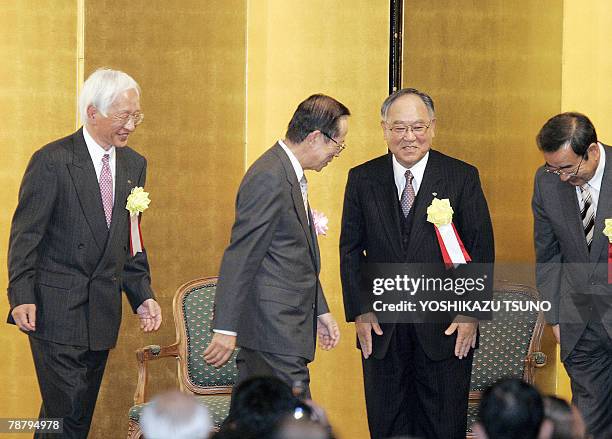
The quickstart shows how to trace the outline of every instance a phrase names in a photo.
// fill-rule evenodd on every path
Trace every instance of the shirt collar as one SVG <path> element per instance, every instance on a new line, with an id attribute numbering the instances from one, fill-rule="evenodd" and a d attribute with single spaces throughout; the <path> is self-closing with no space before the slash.
<path id="1" fill-rule="evenodd" d="M 410 170 L 414 178 L 415 190 L 417 192 L 423 179 L 423 178 L 429 155 L 429 150 L 419 161 L 410 168 L 406 168 L 397 161 L 396 157 L 392 153 L 392 158 L 394 177 L 397 188 L 403 188 L 405 184 L 406 179 L 405 174 L 407 170 Z"/>
<path id="2" fill-rule="evenodd" d="M 600 157 L 598 165 L 595 173 L 593 177 L 588 181 L 588 185 L 592 187 L 598 191 L 600 191 L 604 172 L 606 159 L 605 150 L 602 145 L 598 141 L 598 145 L 600 153 Z"/>
<path id="3" fill-rule="evenodd" d="M 111 161 L 114 157 L 115 151 L 115 147 L 113 146 L 108 150 L 106 150 L 99 145 L 93 138 L 90 134 L 85 126 L 83 126 L 83 135 L 91 158 L 94 163 L 101 163 L 102 159 L 105 154 L 109 154 L 109 158 Z"/>
<path id="4" fill-rule="evenodd" d="M 304 171 L 300 163 L 297 158 L 283 141 L 284 140 L 278 140 L 278 142 L 288 156 L 296 174 L 296 176 L 299 183 L 304 175 Z"/>

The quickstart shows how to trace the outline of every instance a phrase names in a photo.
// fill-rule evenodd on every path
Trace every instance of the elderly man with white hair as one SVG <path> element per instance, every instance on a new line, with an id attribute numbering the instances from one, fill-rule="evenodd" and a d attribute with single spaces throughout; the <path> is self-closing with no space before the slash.
<path id="1" fill-rule="evenodd" d="M 144 119 L 140 109 L 140 86 L 125 72 L 100 68 L 85 81 L 79 106 L 84 126 L 73 134 L 50 143 L 34 153 L 25 172 L 19 193 L 18 204 L 12 222 L 8 254 L 10 315 L 8 320 L 28 335 L 42 397 L 40 418 L 63 418 L 63 429 L 62 438 L 87 438 L 109 351 L 115 346 L 121 320 L 121 290 L 125 293 L 145 332 L 157 330 L 161 323 L 161 310 L 152 292 L 146 251 L 142 248 L 139 233 L 131 233 L 130 223 L 139 221 L 137 210 L 132 216 L 126 207 L 131 191 L 144 186 L 146 175 L 146 159 L 127 146 L 128 137 Z M 147 205 L 141 202 L 140 211 Z"/>
<path id="2" fill-rule="evenodd" d="M 160 395 L 144 408 L 140 418 L 141 428 L 146 439 L 204 439 L 208 437 L 212 429 L 212 425 L 207 408 L 197 402 L 193 396 L 176 391 L 172 391 Z"/>

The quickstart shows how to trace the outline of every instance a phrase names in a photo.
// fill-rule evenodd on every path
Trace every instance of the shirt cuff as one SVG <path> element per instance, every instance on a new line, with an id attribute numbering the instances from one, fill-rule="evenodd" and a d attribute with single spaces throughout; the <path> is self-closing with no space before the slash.
<path id="1" fill-rule="evenodd" d="M 213 329 L 213 332 L 222 334 L 227 335 L 233 336 L 237 336 L 237 333 L 233 331 L 223 330 Z"/>

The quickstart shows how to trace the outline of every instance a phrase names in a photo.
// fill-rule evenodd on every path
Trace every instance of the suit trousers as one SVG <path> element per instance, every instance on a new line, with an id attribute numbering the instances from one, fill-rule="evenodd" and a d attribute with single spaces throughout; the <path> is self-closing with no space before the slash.
<path id="1" fill-rule="evenodd" d="M 582 413 L 589 431 L 594 439 L 607 439 L 612 438 L 612 340 L 602 324 L 590 321 L 574 348 L 564 361 L 564 365 L 571 379 L 572 401 Z"/>
<path id="2" fill-rule="evenodd" d="M 439 361 L 429 359 L 420 344 L 414 328 L 415 324 L 396 324 L 387 353 L 382 360 L 371 357 L 362 360 L 367 412 L 371 439 L 381 439 L 396 436 L 409 435 L 426 439 L 464 439 L 466 434 L 467 411 L 473 356 L 473 350 L 464 358 L 460 360 L 455 356 Z"/>
<path id="3" fill-rule="evenodd" d="M 269 353 L 241 347 L 236 358 L 236 363 L 238 370 L 238 377 L 236 385 L 250 378 L 257 376 L 274 376 L 280 379 L 292 387 L 299 381 L 303 387 L 304 391 L 303 397 L 309 400 L 311 396 L 309 387 L 310 377 L 306 359 L 298 356 L 292 356 Z"/>
<path id="4" fill-rule="evenodd" d="M 63 418 L 63 435 L 36 434 L 34 438 L 86 439 L 89 431 L 93 414 L 109 351 L 92 351 L 84 347 L 65 345 L 43 340 L 30 336 L 30 344 L 42 398 L 42 403 L 39 418 Z"/>

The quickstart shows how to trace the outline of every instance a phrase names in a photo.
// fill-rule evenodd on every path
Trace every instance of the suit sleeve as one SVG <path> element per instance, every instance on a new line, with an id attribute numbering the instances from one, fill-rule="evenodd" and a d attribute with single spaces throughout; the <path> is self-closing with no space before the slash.
<path id="1" fill-rule="evenodd" d="M 9 241 L 8 262 L 9 281 L 8 294 L 11 309 L 22 304 L 36 304 L 35 283 L 36 266 L 39 255 L 39 247 L 44 236 L 55 206 L 58 188 L 57 177 L 55 169 L 47 154 L 42 151 L 38 151 L 31 158 L 23 178 L 19 193 L 18 204 L 13 217 Z"/>
<path id="2" fill-rule="evenodd" d="M 365 228 L 363 222 L 362 208 L 359 196 L 359 181 L 353 169 L 349 173 L 345 191 L 340 240 L 340 269 L 346 322 L 354 321 L 355 317 L 369 311 L 361 302 L 360 284 L 360 267 L 365 258 L 364 254 L 365 244 Z"/>
<path id="3" fill-rule="evenodd" d="M 478 171 L 473 167 L 473 172 L 469 173 L 462 192 L 459 216 L 459 220 L 461 225 L 461 237 L 471 257 L 473 263 L 486 264 L 493 264 L 495 260 L 494 238 L 492 224 L 487 202 L 482 189 Z"/>
<path id="4" fill-rule="evenodd" d="M 460 236 L 473 262 L 457 268 L 456 274 L 468 278 L 484 278 L 485 289 L 477 297 L 465 297 L 469 299 L 476 299 L 491 300 L 493 291 L 495 250 L 492 224 L 487 202 L 481 184 L 477 168 L 471 168 L 466 178 L 461 195 L 461 201 L 458 207 L 458 216 L 456 225 L 460 227 Z M 486 312 L 461 312 L 461 314 L 481 319 L 488 319 L 492 316 Z"/>
<path id="5" fill-rule="evenodd" d="M 239 190 L 236 202 L 236 218 L 232 229 L 230 243 L 223 256 L 215 299 L 215 312 L 213 324 L 214 329 L 237 332 L 238 322 L 242 313 L 249 311 L 244 308 L 245 300 L 251 289 L 251 285 L 272 241 L 280 216 L 282 205 L 281 195 L 283 186 L 280 176 L 273 173 L 257 172 L 246 176 Z"/>
<path id="6" fill-rule="evenodd" d="M 330 312 L 326 299 L 319 279 L 317 275 L 317 315 L 320 315 L 325 314 Z"/>
<path id="7" fill-rule="evenodd" d="M 129 255 L 123 268 L 122 287 L 134 312 L 136 312 L 137 308 L 146 300 L 151 298 L 155 298 L 151 285 L 151 279 L 149 265 L 146 251 L 143 247 L 143 251 L 138 253 L 134 256 Z M 147 165 L 145 158 L 137 186 L 144 187 L 146 179 L 146 169 Z M 142 219 L 142 213 L 140 219 Z"/>
<path id="8" fill-rule="evenodd" d="M 560 246 L 543 204 L 543 200 L 537 174 L 534 183 L 534 191 L 532 201 L 532 207 L 534 218 L 534 238 L 536 257 L 536 283 L 541 299 L 551 302 L 551 309 L 544 313 L 547 322 L 554 325 L 559 323 L 559 295 L 561 276 L 561 255 Z"/>

